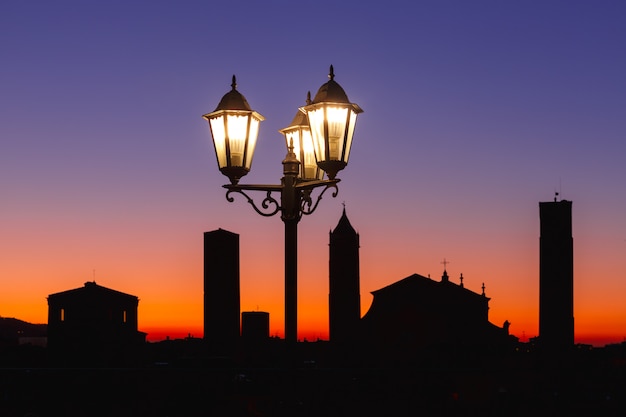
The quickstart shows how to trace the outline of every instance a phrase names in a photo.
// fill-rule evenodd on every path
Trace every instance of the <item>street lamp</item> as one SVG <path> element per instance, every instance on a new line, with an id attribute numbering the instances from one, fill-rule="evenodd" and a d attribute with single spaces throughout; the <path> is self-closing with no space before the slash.
<path id="1" fill-rule="evenodd" d="M 230 184 L 225 184 L 227 201 L 234 202 L 234 192 L 243 195 L 258 214 L 268 217 L 280 213 L 284 224 L 285 274 L 285 340 L 289 343 L 297 342 L 297 225 L 302 216 L 312 214 L 316 209 L 324 193 L 329 189 L 333 189 L 332 197 L 338 194 L 336 173 L 347 166 L 357 115 L 363 111 L 357 104 L 350 103 L 344 90 L 334 79 L 334 71 L 331 65 L 328 82 L 322 85 L 312 101 L 308 93 L 306 106 L 301 107 L 290 125 L 279 131 L 285 135 L 287 154 L 283 162 L 283 176 L 279 185 L 253 185 L 239 184 L 239 179 L 249 172 L 258 135 L 260 122 L 264 120 L 263 116 L 252 110 L 244 96 L 236 90 L 236 79 L 233 75 L 232 90 L 223 97 L 214 112 L 203 115 L 209 123 L 220 171 L 229 178 Z M 267 193 L 259 205 L 247 194 L 251 191 L 261 191 Z M 312 191 L 319 187 L 324 187 L 313 203 Z M 325 171 L 329 179 L 322 179 Z M 280 194 L 278 201 L 274 193 Z"/>

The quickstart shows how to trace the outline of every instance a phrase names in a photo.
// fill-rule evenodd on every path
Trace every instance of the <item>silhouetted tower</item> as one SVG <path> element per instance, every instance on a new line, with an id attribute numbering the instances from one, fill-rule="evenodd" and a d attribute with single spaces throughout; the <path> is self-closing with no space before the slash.
<path id="1" fill-rule="evenodd" d="M 329 339 L 334 342 L 345 342 L 350 340 L 360 322 L 360 296 L 359 247 L 359 235 L 351 225 L 346 215 L 345 206 L 343 213 L 334 231 L 330 231 L 329 258 Z"/>
<path id="2" fill-rule="evenodd" d="M 574 344 L 573 289 L 573 248 L 572 225 L 572 202 L 564 200 L 558 202 L 555 197 L 554 202 L 540 202 L 540 289 L 539 312 L 539 340 L 542 347 L 547 350 L 554 351 L 563 351 L 571 348 Z"/>
<path id="3" fill-rule="evenodd" d="M 242 330 L 241 332 L 242 338 L 245 343 L 251 344 L 266 342 L 269 338 L 269 312 L 256 311 L 242 312 Z"/>
<path id="4" fill-rule="evenodd" d="M 240 278 L 239 255 L 239 235 L 222 229 L 204 233 L 204 339 L 211 342 L 211 346 L 220 353 L 231 353 L 239 340 L 240 330 Z"/>

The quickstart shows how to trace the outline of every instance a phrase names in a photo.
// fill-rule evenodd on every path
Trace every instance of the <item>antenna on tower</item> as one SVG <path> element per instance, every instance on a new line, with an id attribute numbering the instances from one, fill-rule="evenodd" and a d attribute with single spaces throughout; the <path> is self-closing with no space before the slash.
<path id="1" fill-rule="evenodd" d="M 558 191 L 555 190 L 555 194 L 554 201 L 556 202 L 560 194 L 561 196 L 561 191 L 562 187 L 561 182 L 561 178 L 560 176 L 559 181 Z"/>

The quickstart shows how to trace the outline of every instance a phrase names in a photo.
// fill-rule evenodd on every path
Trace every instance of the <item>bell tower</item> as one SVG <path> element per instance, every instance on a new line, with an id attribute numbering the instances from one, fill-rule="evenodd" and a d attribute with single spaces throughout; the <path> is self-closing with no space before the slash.
<path id="1" fill-rule="evenodd" d="M 361 317 L 360 308 L 360 290 L 359 251 L 359 236 L 348 220 L 344 206 L 342 215 L 335 229 L 330 232 L 329 255 L 329 337 L 331 342 L 350 342 Z"/>
<path id="2" fill-rule="evenodd" d="M 539 309 L 539 342 L 546 351 L 561 352 L 569 349 L 574 346 L 573 288 L 573 248 L 572 225 L 572 202 L 564 200 L 557 201 L 556 196 L 553 202 L 540 202 L 540 279 L 539 288 L 540 292 Z"/>

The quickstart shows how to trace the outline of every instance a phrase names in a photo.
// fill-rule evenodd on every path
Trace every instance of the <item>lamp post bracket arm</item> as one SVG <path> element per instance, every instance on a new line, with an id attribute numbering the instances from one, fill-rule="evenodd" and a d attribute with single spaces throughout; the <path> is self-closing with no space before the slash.
<path id="1" fill-rule="evenodd" d="M 281 191 L 284 185 L 275 185 L 253 184 L 227 184 L 222 186 L 230 191 L 246 190 L 255 191 L 269 191 L 267 192 Z"/>
<path id="2" fill-rule="evenodd" d="M 231 194 L 235 193 L 243 195 L 247 201 L 258 214 L 266 217 L 270 217 L 281 211 L 281 207 L 278 200 L 271 196 L 273 190 L 264 190 L 266 189 L 259 190 L 266 192 L 266 195 L 258 206 L 251 197 L 243 190 L 250 190 L 236 185 L 231 187 L 229 186 L 226 195 L 227 202 L 233 202 L 234 198 Z M 258 189 L 251 189 L 254 191 L 259 191 Z"/>
<path id="3" fill-rule="evenodd" d="M 318 187 L 322 186 L 331 187 L 336 185 L 341 179 L 333 179 L 331 180 L 316 180 L 304 181 L 299 183 L 295 185 L 295 188 L 301 190 L 311 190 Z"/>

